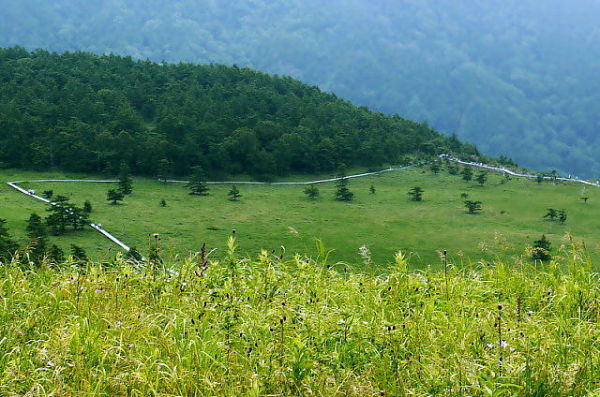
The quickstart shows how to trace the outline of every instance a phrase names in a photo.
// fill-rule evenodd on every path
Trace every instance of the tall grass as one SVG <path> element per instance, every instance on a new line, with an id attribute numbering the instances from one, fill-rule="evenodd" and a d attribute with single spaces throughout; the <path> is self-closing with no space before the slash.
<path id="1" fill-rule="evenodd" d="M 237 258 L 235 240 L 229 240 L 227 258 L 212 261 L 203 253 L 174 264 L 136 268 L 119 259 L 110 266 L 93 264 L 82 267 L 68 263 L 58 268 L 47 267 L 31 270 L 8 264 L 0 266 L 0 395 L 166 395 L 286 396 L 291 395 L 348 396 L 454 395 L 483 396 L 581 396 L 600 392 L 600 279 L 579 247 L 569 247 L 557 261 L 544 265 L 530 263 L 449 265 L 442 270 L 410 271 L 405 256 L 398 253 L 387 275 L 375 276 L 335 271 L 326 264 L 327 251 L 322 245 L 318 262 L 301 256 L 287 259 L 278 253 L 263 252 L 254 260 Z"/>

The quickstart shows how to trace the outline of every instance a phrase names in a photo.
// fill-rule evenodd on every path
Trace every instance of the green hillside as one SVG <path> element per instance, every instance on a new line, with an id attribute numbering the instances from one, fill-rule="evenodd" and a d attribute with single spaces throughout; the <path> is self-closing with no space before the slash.
<path id="1" fill-rule="evenodd" d="M 200 166 L 211 176 L 245 173 L 264 178 L 292 173 L 309 173 L 326 172 L 353 166 L 379 167 L 385 164 L 402 162 L 406 156 L 429 156 L 450 151 L 476 154 L 475 148 L 461 143 L 454 137 L 443 136 L 426 125 L 370 111 L 287 77 L 271 76 L 247 69 L 214 65 L 160 64 L 114 56 L 98 56 L 82 53 L 53 54 L 44 51 L 28 52 L 20 48 L 0 49 L 0 166 L 45 170 L 56 168 L 68 171 L 100 173 L 114 172 L 125 162 L 135 174 L 154 175 L 160 172 L 171 175 L 189 175 L 193 166 Z"/>
<path id="2" fill-rule="evenodd" d="M 593 177 L 600 175 L 598 121 L 597 113 L 600 105 L 600 30 L 598 20 L 600 5 L 597 0 L 514 0 L 474 2 L 470 0 L 328 0 L 292 0 L 281 2 L 262 0 L 242 0 L 231 2 L 208 0 L 114 0 L 92 1 L 68 0 L 0 0 L 0 46 L 22 45 L 29 49 L 43 48 L 58 51 L 88 51 L 99 54 L 112 53 L 156 61 L 237 64 L 266 72 L 292 76 L 372 109 L 420 121 L 473 143 L 484 153 L 490 155 L 508 155 L 526 166 L 542 170 L 556 169 L 582 176 Z"/>
<path id="3" fill-rule="evenodd" d="M 304 186 L 237 185 L 242 196 L 238 202 L 230 202 L 227 195 L 231 185 L 211 186 L 208 197 L 191 196 L 185 185 L 162 183 L 146 179 L 136 179 L 133 193 L 117 206 L 110 205 L 106 198 L 110 185 L 75 183 L 52 183 L 22 184 L 38 191 L 52 189 L 55 195 L 65 195 L 78 205 L 89 199 L 93 207 L 91 221 L 102 223 L 108 231 L 145 254 L 156 243 L 150 234 L 161 233 L 160 247 L 165 258 L 198 251 L 204 242 L 220 256 L 226 240 L 235 228 L 240 251 L 245 255 L 254 256 L 262 249 L 281 253 L 281 245 L 286 247 L 285 257 L 291 257 L 296 253 L 311 255 L 315 253 L 315 239 L 320 239 L 327 248 L 334 250 L 330 257 L 331 262 L 345 261 L 354 269 L 380 273 L 398 249 L 406 253 L 411 264 L 417 267 L 440 264 L 439 251 L 447 249 L 453 262 L 510 260 L 527 255 L 525 249 L 544 234 L 550 239 L 554 251 L 570 243 L 567 234 L 586 243 L 589 255 L 600 260 L 600 230 L 596 220 L 600 215 L 600 190 L 591 186 L 584 192 L 579 184 L 538 184 L 535 180 L 515 179 L 508 181 L 503 176 L 491 175 L 484 185 L 463 181 L 460 175 L 450 175 L 443 169 L 437 176 L 426 167 L 392 172 L 387 174 L 351 180 L 347 186 L 355 194 L 353 202 L 334 201 L 335 183 L 318 185 L 320 197 L 311 201 L 303 192 Z M 10 230 L 25 242 L 25 222 L 32 211 L 44 215 L 44 205 L 1 186 L 0 218 L 7 218 Z M 93 258 L 109 258 L 118 248 L 91 230 L 51 238 L 66 249 L 73 243 L 83 246 Z M 13 173 L 3 172 L 3 181 L 63 177 L 58 174 Z M 566 211 L 568 220 L 563 224 L 543 218 L 549 208 Z M 469 215 L 463 201 L 467 200 L 482 202 L 482 213 Z M 423 202 L 410 201 L 407 192 L 417 185 L 424 190 Z M 359 248 L 368 247 L 368 255 L 359 256 Z M 371 184 L 376 189 L 375 195 L 370 192 Z M 168 206 L 159 206 L 163 198 Z M 75 179 L 81 175 L 67 175 Z"/>

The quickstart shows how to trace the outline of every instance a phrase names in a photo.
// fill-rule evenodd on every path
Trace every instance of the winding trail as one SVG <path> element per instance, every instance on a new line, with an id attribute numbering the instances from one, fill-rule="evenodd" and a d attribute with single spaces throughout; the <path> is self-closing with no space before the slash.
<path id="1" fill-rule="evenodd" d="M 269 182 L 247 181 L 215 181 L 206 183 L 212 185 L 228 184 L 251 185 L 267 185 L 280 186 L 303 185 L 321 184 L 334 182 L 344 179 L 351 179 L 372 176 L 412 168 L 422 164 L 415 164 L 401 167 L 391 167 L 383 170 L 327 179 L 299 182 Z M 13 189 L 27 196 L 53 206 L 59 205 L 51 201 L 19 186 L 20 183 L 86 183 L 109 184 L 117 183 L 117 180 L 93 180 L 71 179 L 41 179 L 39 180 L 7 182 L 6 184 Z M 503 167 L 497 167 L 480 163 L 464 161 L 447 155 L 440 155 L 440 158 L 445 159 L 460 164 L 502 173 L 518 177 L 529 178 L 537 178 L 537 175 L 519 173 Z M 99 224 L 88 222 L 87 225 L 124 250 L 128 252 L 132 249 L 123 242 L 108 232 Z M 593 186 L 600 187 L 600 182 L 595 183 L 583 180 L 558 177 L 543 176 L 544 179 L 549 180 L 578 183 Z M 167 180 L 166 183 L 189 183 L 189 181 L 177 180 Z"/>

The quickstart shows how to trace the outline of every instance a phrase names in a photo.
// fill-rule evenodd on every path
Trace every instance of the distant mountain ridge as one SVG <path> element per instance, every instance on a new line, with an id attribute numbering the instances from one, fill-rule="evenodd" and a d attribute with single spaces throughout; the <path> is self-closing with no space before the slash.
<path id="1" fill-rule="evenodd" d="M 540 170 L 557 169 L 582 176 L 597 177 L 600 173 L 600 25 L 600 0 L 494 0 L 483 2 L 464 0 L 332 0 L 325 3 L 312 0 L 277 2 L 262 0 L 223 2 L 211 0 L 135 0 L 121 1 L 29 0 L 15 1 L 0 0 L 0 45 L 57 50 L 83 50 L 98 53 L 109 52 L 158 61 L 238 64 L 267 72 L 292 76 L 370 108 L 420 121 L 475 143 L 486 155 L 506 154 L 526 166 Z"/>
<path id="2" fill-rule="evenodd" d="M 245 68 L 212 65 L 174 64 L 134 61 L 129 57 L 101 56 L 85 53 L 56 54 L 41 50 L 32 52 L 17 47 L 0 50 L 0 165 L 12 167 L 41 169 L 56 168 L 77 172 L 115 173 L 124 161 L 138 175 L 189 175 L 196 166 L 213 176 L 245 173 L 260 177 L 274 177 L 294 173 L 314 173 L 336 171 L 341 168 L 357 166 L 375 167 L 406 162 L 407 156 L 433 156 L 441 153 L 478 154 L 472 145 L 462 143 L 454 136 L 445 136 L 422 124 L 357 107 L 344 100 L 288 77 L 271 76 Z"/>

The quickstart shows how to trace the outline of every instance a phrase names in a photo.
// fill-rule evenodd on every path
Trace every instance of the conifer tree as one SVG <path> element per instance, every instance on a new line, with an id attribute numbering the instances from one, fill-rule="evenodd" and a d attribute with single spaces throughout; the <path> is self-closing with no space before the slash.
<path id="1" fill-rule="evenodd" d="M 82 264 L 88 261 L 88 259 L 87 255 L 85 251 L 82 247 L 72 244 L 71 247 L 71 254 L 76 261 L 80 264 Z"/>
<path id="2" fill-rule="evenodd" d="M 84 203 L 83 208 L 83 212 L 89 215 L 90 214 L 92 213 L 92 206 L 89 200 L 86 200 Z"/>
<path id="3" fill-rule="evenodd" d="M 371 184 L 370 189 L 369 189 L 371 194 L 375 194 L 376 192 L 376 190 L 373 184 Z"/>
<path id="4" fill-rule="evenodd" d="M 47 232 L 45 226 L 41 217 L 35 213 L 32 213 L 29 218 L 27 224 L 26 230 L 27 234 L 30 239 L 43 238 L 47 237 Z"/>
<path id="5" fill-rule="evenodd" d="M 343 179 L 338 180 L 337 185 L 337 189 L 335 195 L 335 200 L 340 201 L 352 201 L 354 194 L 349 190 L 348 185 L 348 179 L 344 177 L 341 178 Z"/>
<path id="6" fill-rule="evenodd" d="M 476 179 L 479 184 L 479 185 L 483 186 L 486 182 L 488 177 L 487 178 L 487 173 L 484 171 L 479 171 L 481 172 L 477 175 Z"/>
<path id="7" fill-rule="evenodd" d="M 205 196 L 209 194 L 209 190 L 208 186 L 206 182 L 206 178 L 203 169 L 200 167 L 194 167 L 194 172 L 192 176 L 191 180 L 188 184 L 188 188 L 190 189 L 190 195 Z"/>
<path id="8" fill-rule="evenodd" d="M 318 197 L 320 193 L 318 188 L 314 185 L 310 184 L 312 185 L 308 186 L 304 189 L 304 193 L 311 199 L 313 200 L 317 198 Z"/>
<path id="9" fill-rule="evenodd" d="M 473 177 L 473 172 L 471 167 L 467 166 L 465 166 L 461 174 L 462 174 L 462 179 L 467 182 L 471 181 Z"/>
<path id="10" fill-rule="evenodd" d="M 18 246 L 11 236 L 6 226 L 6 219 L 0 219 L 0 262 L 5 263 L 9 263 L 19 247 Z"/>
<path id="11" fill-rule="evenodd" d="M 121 191 L 112 189 L 110 189 L 107 193 L 107 201 L 111 201 L 110 205 L 117 205 L 120 200 L 121 202 L 124 198 L 124 194 Z"/>
<path id="12" fill-rule="evenodd" d="M 132 187 L 133 181 L 130 175 L 130 171 L 129 167 L 126 162 L 122 162 L 120 168 L 118 182 L 118 190 L 124 195 L 128 195 L 132 193 Z"/>
<path id="13" fill-rule="evenodd" d="M 416 202 L 422 201 L 422 196 L 424 192 L 424 190 L 420 187 L 413 187 L 408 193 L 409 197 L 410 196 L 412 201 L 418 201 Z"/>
<path id="14" fill-rule="evenodd" d="M 228 193 L 229 199 L 231 201 L 238 201 L 242 196 L 239 191 L 237 187 L 234 184 L 231 189 Z"/>
<path id="15" fill-rule="evenodd" d="M 482 208 L 482 202 L 480 201 L 475 201 L 467 200 L 464 202 L 469 214 L 476 214 L 480 212 Z"/>
<path id="16" fill-rule="evenodd" d="M 550 250 L 551 252 L 551 244 L 544 234 L 540 240 L 535 241 L 534 243 L 532 255 L 532 259 L 536 260 L 547 261 L 551 259 Z"/>

